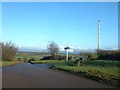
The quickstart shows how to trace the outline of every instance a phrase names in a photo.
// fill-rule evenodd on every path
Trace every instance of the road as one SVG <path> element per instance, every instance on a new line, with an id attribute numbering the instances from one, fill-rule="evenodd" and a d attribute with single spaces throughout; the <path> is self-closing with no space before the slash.
<path id="1" fill-rule="evenodd" d="M 21 63 L 16 65 L 3 67 L 2 72 L 2 88 L 112 88 L 111 86 L 105 85 L 101 83 L 99 83 L 95 81 L 80 77 L 59 71 L 56 71 L 48 68 L 44 65 L 38 65 L 26 63 Z"/>

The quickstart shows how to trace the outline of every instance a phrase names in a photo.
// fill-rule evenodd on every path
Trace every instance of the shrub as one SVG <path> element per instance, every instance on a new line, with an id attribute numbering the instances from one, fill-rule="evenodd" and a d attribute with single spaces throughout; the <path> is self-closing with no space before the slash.
<path id="1" fill-rule="evenodd" d="M 50 56 L 45 56 L 41 59 L 39 60 L 51 60 L 53 58 Z"/>
<path id="2" fill-rule="evenodd" d="M 0 43 L 0 60 L 2 60 L 2 43 Z"/>
<path id="3" fill-rule="evenodd" d="M 58 60 L 66 60 L 66 56 L 57 55 L 56 58 Z M 69 55 L 68 60 L 71 60 L 73 58 L 70 56 Z"/>
<path id="4" fill-rule="evenodd" d="M 75 61 L 68 61 L 65 63 L 69 66 L 75 66 L 76 65 Z"/>
<path id="5" fill-rule="evenodd" d="M 23 58 L 23 62 L 27 62 L 28 60 L 27 56 L 24 55 Z"/>
<path id="6" fill-rule="evenodd" d="M 85 62 L 84 60 L 84 65 L 89 65 L 93 66 L 96 65 L 97 66 L 108 67 L 111 66 L 109 67 L 114 66 L 120 66 L 118 61 L 108 60 L 93 60 L 95 61 L 91 60 L 86 60 Z"/>
<path id="7" fill-rule="evenodd" d="M 56 60 L 66 60 L 66 56 L 57 55 L 56 58 Z M 39 60 L 52 60 L 52 56 L 45 56 L 41 59 Z M 68 59 L 69 60 L 71 60 L 73 58 L 69 56 Z"/>
<path id="8" fill-rule="evenodd" d="M 91 54 L 89 54 L 87 58 L 90 60 L 97 60 L 98 59 L 98 55 L 95 53 Z"/>
<path id="9" fill-rule="evenodd" d="M 114 51 L 110 50 L 112 51 L 108 50 L 100 50 L 99 54 L 100 58 L 100 59 L 104 59 L 108 60 L 106 59 L 113 60 L 120 60 L 120 51 L 115 50 L 117 51 Z"/>
<path id="10" fill-rule="evenodd" d="M 15 58 L 19 61 L 21 61 L 21 58 Z"/>
<path id="11" fill-rule="evenodd" d="M 17 47 L 14 43 L 10 42 L 5 42 L 7 43 L 2 43 L 2 60 L 12 60 L 14 56 L 15 56 L 17 51 Z"/>

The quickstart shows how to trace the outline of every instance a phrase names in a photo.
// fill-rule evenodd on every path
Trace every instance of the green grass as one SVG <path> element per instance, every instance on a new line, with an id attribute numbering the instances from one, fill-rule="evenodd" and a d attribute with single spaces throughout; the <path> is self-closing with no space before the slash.
<path id="1" fill-rule="evenodd" d="M 117 85 L 118 79 L 120 78 L 119 76 L 118 69 L 120 61 L 118 62 L 119 61 L 107 60 L 91 60 L 83 62 L 83 64 L 79 66 L 76 66 L 78 65 L 74 63 L 74 61 L 57 60 L 56 60 L 41 60 L 37 61 L 34 61 L 34 63 L 45 64 L 54 64 L 53 70 L 54 69 L 62 70 L 64 71 L 76 74 L 78 74 L 78 73 L 90 78 L 100 81 L 98 80 L 101 80 L 109 84 L 116 85 Z"/>
<path id="2" fill-rule="evenodd" d="M 119 63 L 120 61 L 112 60 L 88 60 L 90 61 L 85 61 L 84 64 L 86 65 L 95 66 L 108 67 L 115 67 L 113 66 L 117 67 L 115 66 L 120 66 Z"/>
<path id="3" fill-rule="evenodd" d="M 54 65 L 55 67 L 56 68 L 60 70 L 66 71 L 72 73 L 82 75 L 86 77 L 90 77 L 88 78 L 96 80 L 99 81 L 100 81 L 110 84 L 117 86 L 116 85 L 118 86 L 120 84 L 118 84 L 120 77 L 118 70 L 118 66 L 120 69 L 119 62 L 120 64 L 120 60 L 118 63 L 118 61 L 104 60 L 97 60 L 93 61 L 86 61 L 80 66 L 75 65 L 74 66 L 73 61 L 64 62 L 66 63 L 66 65 L 64 64 L 58 64 L 60 65 L 56 64 Z"/>
<path id="4" fill-rule="evenodd" d="M 60 65 L 56 65 L 54 66 L 62 69 L 70 70 L 74 72 L 81 72 L 79 71 L 85 72 L 91 70 L 96 70 L 101 72 L 105 74 L 113 75 L 118 76 L 118 68 L 116 67 L 105 67 L 95 66 L 91 66 L 85 65 L 87 66 L 83 65 L 85 66 L 78 66 L 80 67 L 74 66 Z"/>
<path id="5" fill-rule="evenodd" d="M 114 75 L 118 76 L 118 68 L 119 66 L 118 61 L 106 60 L 99 60 L 89 61 L 85 61 L 82 65 L 78 67 L 77 65 L 73 64 L 73 61 L 58 60 L 40 60 L 38 61 L 33 61 L 33 63 L 43 64 L 41 63 L 46 64 L 54 64 L 54 66 L 65 69 L 74 71 L 75 72 L 84 71 L 93 70 L 97 70 L 106 74 Z M 70 64 L 72 65 L 69 65 Z"/>
<path id="6" fill-rule="evenodd" d="M 16 64 L 21 62 L 18 61 L 0 61 L 0 66 L 6 66 Z"/>
<path id="7" fill-rule="evenodd" d="M 31 61 L 34 63 L 39 64 L 62 64 L 62 66 L 65 62 L 65 60 L 39 60 L 35 61 Z"/>

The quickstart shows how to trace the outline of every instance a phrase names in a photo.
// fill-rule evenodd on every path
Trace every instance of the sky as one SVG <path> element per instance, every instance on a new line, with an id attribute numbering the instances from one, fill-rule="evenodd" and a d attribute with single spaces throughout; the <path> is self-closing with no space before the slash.
<path id="1" fill-rule="evenodd" d="M 16 44 L 20 47 L 24 47 L 41 48 L 46 48 L 47 44 L 51 41 L 53 41 L 57 43 L 60 47 L 69 46 L 73 48 L 87 49 L 85 48 L 95 49 L 97 48 L 98 40 L 98 21 L 100 18 L 100 22 L 101 28 L 100 27 L 101 36 L 101 41 L 100 43 L 101 49 L 105 49 L 109 48 L 113 49 L 114 48 L 118 48 L 118 3 L 116 2 L 104 2 L 100 3 L 96 2 L 46 2 L 6 2 L 2 3 L 2 42 L 11 41 Z"/>

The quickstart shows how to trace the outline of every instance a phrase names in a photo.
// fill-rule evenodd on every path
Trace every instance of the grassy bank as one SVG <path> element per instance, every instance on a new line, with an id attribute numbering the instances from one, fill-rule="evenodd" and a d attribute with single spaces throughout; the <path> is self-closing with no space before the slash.
<path id="1" fill-rule="evenodd" d="M 40 60 L 36 61 L 32 61 L 33 63 L 38 64 L 52 64 L 56 65 L 59 64 L 63 65 L 65 62 L 65 60 Z"/>
<path id="2" fill-rule="evenodd" d="M 48 64 L 54 64 L 53 70 L 54 69 L 61 70 L 67 72 L 75 74 L 79 76 L 83 76 L 91 79 L 96 80 L 100 82 L 102 82 L 110 84 L 117 86 L 118 86 L 118 83 L 120 79 L 118 71 L 118 67 L 120 67 L 119 64 L 120 62 L 111 60 L 101 60 L 87 61 L 83 62 L 82 65 L 81 64 L 78 68 L 77 64 L 74 63 L 74 61 L 70 61 L 58 60 L 43 60 L 39 61 L 34 61 L 34 63 L 45 64 L 45 63 Z"/>
<path id="3" fill-rule="evenodd" d="M 4 66 L 13 65 L 21 62 L 17 61 L 0 61 L 0 66 Z"/>

